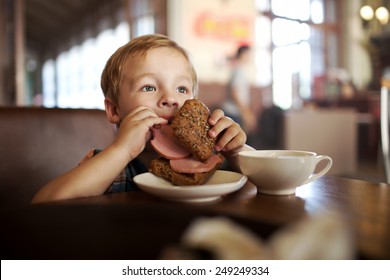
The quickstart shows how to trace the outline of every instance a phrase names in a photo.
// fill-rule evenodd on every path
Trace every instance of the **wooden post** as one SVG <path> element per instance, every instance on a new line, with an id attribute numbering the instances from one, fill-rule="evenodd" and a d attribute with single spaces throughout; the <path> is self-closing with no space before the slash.
<path id="1" fill-rule="evenodd" d="M 0 44 L 0 105 L 5 103 L 5 78 L 6 58 L 6 40 L 7 36 L 6 31 L 6 19 L 5 2 L 4 0 L 0 0 L 0 39 L 1 37 Z"/>
<path id="2" fill-rule="evenodd" d="M 15 26 L 15 64 L 16 70 L 15 68 L 16 74 L 16 105 L 21 106 L 26 104 L 25 80 L 25 34 L 25 29 L 24 25 L 25 19 L 24 4 L 24 0 L 15 0 L 15 8 L 14 12 L 15 14 L 14 18 Z"/>
<path id="3" fill-rule="evenodd" d="M 14 2 L 11 0 L 0 0 L 0 68 L 0 105 L 15 105 L 15 65 L 14 61 L 15 57 L 14 52 L 14 23 Z"/>

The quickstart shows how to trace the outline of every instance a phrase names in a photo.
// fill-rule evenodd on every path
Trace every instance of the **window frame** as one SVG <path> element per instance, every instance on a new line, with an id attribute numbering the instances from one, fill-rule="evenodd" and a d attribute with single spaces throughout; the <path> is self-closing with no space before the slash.
<path id="1" fill-rule="evenodd" d="M 269 40 L 270 44 L 260 48 L 256 45 L 256 52 L 267 50 L 269 57 L 270 65 L 262 68 L 268 68 L 270 72 L 270 81 L 271 89 L 274 96 L 274 84 L 275 80 L 274 71 L 274 63 L 273 54 L 275 50 L 284 46 L 276 46 L 273 42 L 274 34 L 272 28 L 272 24 L 275 19 L 283 19 L 307 24 L 311 30 L 315 30 L 322 33 L 323 37 L 323 41 L 320 46 L 321 50 L 316 49 L 322 53 L 322 59 L 323 69 L 322 73 L 318 73 L 318 75 L 325 75 L 332 68 L 339 67 L 340 55 L 339 51 L 341 46 L 340 33 L 340 27 L 336 19 L 339 18 L 342 6 L 341 7 L 340 1 L 330 0 L 323 0 L 324 5 L 323 10 L 324 14 L 322 23 L 314 23 L 311 19 L 305 20 L 290 18 L 283 16 L 277 15 L 272 12 L 272 0 L 263 0 L 263 2 L 267 1 L 268 11 L 262 11 L 258 10 L 258 14 L 257 18 L 264 17 L 268 19 L 270 23 Z M 313 83 L 311 82 L 309 97 L 303 98 L 299 94 L 298 96 L 301 100 L 306 99 L 311 99 L 315 98 L 314 94 Z M 291 84 L 291 96 L 287 97 L 291 99 L 291 105 L 283 109 L 287 109 L 293 107 L 294 103 L 293 99 L 297 97 Z M 301 41 L 309 43 L 312 55 L 315 47 L 311 41 L 312 35 L 306 40 Z M 310 66 L 310 71 L 311 81 L 314 80 L 313 67 L 314 66 Z M 332 42 L 333 44 L 333 48 L 329 47 Z M 260 84 L 260 86 L 268 86 L 264 84 Z M 312 65 L 312 58 L 310 64 Z M 331 40 L 333 37 L 333 43 Z"/>

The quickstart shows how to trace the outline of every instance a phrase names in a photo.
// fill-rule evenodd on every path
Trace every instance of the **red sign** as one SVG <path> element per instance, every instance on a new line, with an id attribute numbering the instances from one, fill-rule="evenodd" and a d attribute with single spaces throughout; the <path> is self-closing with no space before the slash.
<path id="1" fill-rule="evenodd" d="M 220 40 L 237 41 L 248 41 L 250 40 L 252 25 L 252 18 L 245 16 L 234 15 L 226 16 L 222 16 L 214 15 L 206 12 L 197 17 L 194 24 L 195 32 L 198 36 L 212 38 Z"/>

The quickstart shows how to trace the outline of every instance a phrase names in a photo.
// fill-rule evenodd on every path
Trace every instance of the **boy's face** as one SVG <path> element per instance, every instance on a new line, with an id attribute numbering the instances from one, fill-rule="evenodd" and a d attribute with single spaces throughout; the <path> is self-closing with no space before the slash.
<path id="1" fill-rule="evenodd" d="M 180 52 L 172 48 L 164 47 L 152 49 L 144 56 L 135 56 L 131 57 L 125 62 L 123 72 L 123 78 L 119 89 L 118 112 L 121 120 L 132 110 L 136 107 L 142 105 L 153 109 L 158 116 L 169 119 L 172 118 L 175 113 L 183 104 L 185 100 L 194 98 L 193 87 L 192 72 L 188 61 Z"/>

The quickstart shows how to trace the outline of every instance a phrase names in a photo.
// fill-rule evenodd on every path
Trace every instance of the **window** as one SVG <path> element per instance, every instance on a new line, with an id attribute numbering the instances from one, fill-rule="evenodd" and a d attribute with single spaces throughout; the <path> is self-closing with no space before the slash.
<path id="1" fill-rule="evenodd" d="M 108 29 L 104 30 L 95 38 L 88 38 L 80 45 L 74 46 L 67 51 L 63 52 L 55 60 L 48 60 L 43 67 L 43 106 L 48 107 L 77 108 L 104 108 L 103 95 L 100 86 L 100 77 L 103 69 L 110 55 L 119 47 L 129 41 L 130 37 L 128 23 L 122 22 L 114 29 Z"/>
<path id="2" fill-rule="evenodd" d="M 50 59 L 44 63 L 42 72 L 43 80 L 43 91 L 44 95 L 43 102 L 43 106 L 48 107 L 52 107 L 56 106 L 56 93 L 55 89 L 56 85 L 55 80 L 55 64 L 54 60 Z"/>
<path id="3" fill-rule="evenodd" d="M 154 25 L 155 27 L 154 17 L 151 15 L 147 15 L 149 16 L 144 16 L 139 18 L 135 24 L 135 37 L 143 35 L 148 34 L 154 33 Z"/>
<path id="4" fill-rule="evenodd" d="M 335 15 L 335 9 L 334 0 L 256 0 L 256 6 L 258 10 L 258 15 L 256 21 L 256 63 L 258 67 L 258 83 L 263 86 L 272 84 L 273 98 L 273 103 L 284 109 L 288 109 L 300 103 L 302 99 L 312 98 L 312 82 L 315 77 L 323 74 L 331 67 L 337 67 L 337 37 L 336 28 L 331 28 L 334 23 L 334 17 L 326 15 Z"/>
<path id="5" fill-rule="evenodd" d="M 43 78 L 43 103 L 45 107 L 93 108 L 104 108 L 103 95 L 100 86 L 100 79 L 102 71 L 109 57 L 116 49 L 129 41 L 131 37 L 135 37 L 146 34 L 156 33 L 166 34 L 166 0 L 157 1 L 151 0 L 125 0 L 121 9 L 115 14 L 110 11 L 106 17 L 102 18 L 91 27 L 88 28 L 103 30 L 95 37 L 91 37 L 66 51 L 59 54 L 55 59 L 53 58 L 44 63 L 42 74 Z M 112 29 L 113 22 L 126 19 Z M 91 30 L 80 30 L 80 33 L 89 32 Z"/>

